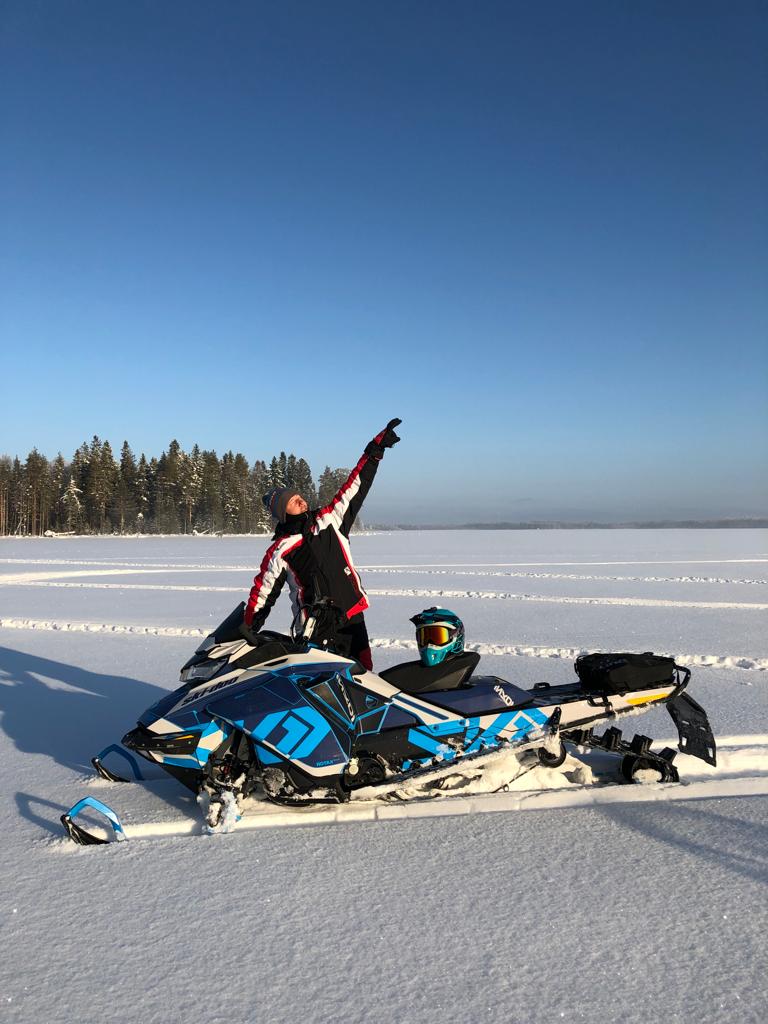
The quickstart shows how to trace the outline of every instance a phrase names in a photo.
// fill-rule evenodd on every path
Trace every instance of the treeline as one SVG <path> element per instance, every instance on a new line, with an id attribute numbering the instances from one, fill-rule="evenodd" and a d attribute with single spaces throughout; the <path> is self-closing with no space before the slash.
<path id="1" fill-rule="evenodd" d="M 250 533 L 271 532 L 273 523 L 262 502 L 262 495 L 275 486 L 290 486 L 301 492 L 311 506 L 326 504 L 345 480 L 350 470 L 325 468 L 316 484 L 306 461 L 283 451 L 268 462 L 257 460 L 251 466 L 244 455 L 230 451 L 219 457 L 215 451 L 202 450 L 196 445 L 187 454 L 174 439 L 159 458 L 136 457 L 126 441 L 117 459 L 109 442 L 94 436 L 91 442 L 82 444 L 68 463 L 61 454 L 51 461 L 33 448 L 25 460 L 0 455 L 0 535 L 39 536 L 47 532 L 62 533 Z"/>

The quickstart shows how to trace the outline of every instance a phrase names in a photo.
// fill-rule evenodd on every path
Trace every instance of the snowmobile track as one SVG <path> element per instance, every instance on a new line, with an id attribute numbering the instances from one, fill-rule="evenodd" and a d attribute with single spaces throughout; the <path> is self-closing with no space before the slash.
<path id="1" fill-rule="evenodd" d="M 293 827 L 450 816 L 582 808 L 620 804 L 685 802 L 694 800 L 757 796 L 768 796 L 768 734 L 721 736 L 718 745 L 718 768 L 713 768 L 683 754 L 675 760 L 684 778 L 680 783 L 615 784 L 601 782 L 583 785 L 568 783 L 565 777 L 557 788 L 515 788 L 505 792 L 477 792 L 461 795 L 442 792 L 432 796 L 415 796 L 401 802 L 382 799 L 352 799 L 350 803 L 284 808 L 265 801 L 248 801 L 232 833 L 267 828 Z M 141 785 L 111 784 L 95 777 L 88 789 L 118 812 L 126 839 L 149 840 L 205 834 L 198 810 L 190 796 L 184 804 L 166 802 L 179 794 L 176 782 L 164 778 Z M 658 740 L 654 746 L 674 745 L 673 738 Z M 77 848 L 66 839 L 66 847 Z M 569 770 L 577 760 L 570 758 Z"/>

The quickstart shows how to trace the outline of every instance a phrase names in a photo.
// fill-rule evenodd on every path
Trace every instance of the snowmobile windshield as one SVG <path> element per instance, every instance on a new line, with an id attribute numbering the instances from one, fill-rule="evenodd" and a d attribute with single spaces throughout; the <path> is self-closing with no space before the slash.
<path id="1" fill-rule="evenodd" d="M 240 628 L 244 620 L 244 615 L 245 603 L 241 602 L 230 614 L 214 631 L 212 635 L 216 644 L 220 644 L 242 639 Z"/>

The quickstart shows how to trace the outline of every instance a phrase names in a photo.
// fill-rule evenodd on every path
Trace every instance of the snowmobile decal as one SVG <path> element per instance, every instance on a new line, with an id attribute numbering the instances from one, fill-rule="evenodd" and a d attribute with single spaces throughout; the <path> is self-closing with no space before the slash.
<path id="1" fill-rule="evenodd" d="M 299 762 L 305 762 L 307 767 L 316 768 L 332 766 L 346 760 L 344 752 L 338 742 L 328 721 L 315 708 L 305 705 L 286 712 L 274 712 L 264 717 L 255 727 L 250 729 L 250 734 L 264 747 Z"/>
<path id="2" fill-rule="evenodd" d="M 637 706 L 650 703 L 667 698 L 670 695 L 671 691 L 647 696 L 627 698 L 627 703 Z"/>
<path id="3" fill-rule="evenodd" d="M 497 685 L 494 687 L 494 691 L 499 697 L 507 706 L 512 707 L 515 705 L 515 702 L 501 685 Z"/>

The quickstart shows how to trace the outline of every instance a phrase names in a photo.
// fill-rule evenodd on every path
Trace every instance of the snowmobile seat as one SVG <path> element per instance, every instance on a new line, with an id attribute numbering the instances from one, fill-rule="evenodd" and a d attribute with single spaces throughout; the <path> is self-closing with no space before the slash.
<path id="1" fill-rule="evenodd" d="M 392 685 L 405 692 L 413 694 L 455 689 L 466 685 L 481 658 L 477 652 L 466 651 L 446 659 L 435 666 L 424 666 L 421 661 L 414 661 L 396 665 L 379 673 L 382 678 Z"/>

